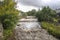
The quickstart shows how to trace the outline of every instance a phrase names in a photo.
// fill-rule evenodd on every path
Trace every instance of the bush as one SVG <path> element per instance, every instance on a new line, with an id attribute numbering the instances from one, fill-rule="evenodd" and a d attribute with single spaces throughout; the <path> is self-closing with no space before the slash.
<path id="1" fill-rule="evenodd" d="M 2 23 L 4 30 L 4 34 L 3 32 L 4 36 L 4 40 L 7 40 L 9 36 L 10 37 L 13 33 L 12 32 L 12 30 L 15 26 L 19 18 L 18 19 L 19 11 L 15 9 L 15 7 L 16 3 L 12 0 L 4 0 L 2 3 L 2 5 L 0 5 L 0 22 Z"/>
<path id="2" fill-rule="evenodd" d="M 4 30 L 4 40 L 5 40 L 9 39 L 7 38 L 11 36 L 9 35 L 12 35 L 12 31 L 10 30 Z"/>
<path id="3" fill-rule="evenodd" d="M 0 21 L 2 24 L 4 29 L 5 29 L 12 26 L 16 24 L 18 19 L 19 11 L 14 8 L 14 7 L 16 4 L 13 0 L 9 0 L 8 2 L 8 0 L 4 0 L 2 6 L 0 6 Z"/>
<path id="4" fill-rule="evenodd" d="M 54 20 L 52 19 L 56 17 L 56 13 L 54 9 L 53 11 L 52 9 L 48 7 L 45 7 L 41 10 L 39 10 L 37 11 L 33 9 L 32 11 L 27 12 L 27 15 L 30 16 L 36 16 L 37 17 L 39 21 L 52 21 Z"/>
<path id="5" fill-rule="evenodd" d="M 37 17 L 39 21 L 53 21 L 53 18 L 56 17 L 56 12 L 50 8 L 49 7 L 45 7 L 41 10 L 38 10 L 38 11 L 36 15 L 36 17 Z"/>
<path id="6" fill-rule="evenodd" d="M 41 23 L 42 27 L 48 31 L 49 33 L 58 38 L 60 38 L 60 26 L 55 26 L 54 23 L 42 22 Z"/>
<path id="7" fill-rule="evenodd" d="M 15 40 L 14 34 L 13 31 L 13 27 L 12 29 L 10 28 L 6 29 L 5 29 L 3 34 L 4 38 L 2 39 L 7 40 Z"/>

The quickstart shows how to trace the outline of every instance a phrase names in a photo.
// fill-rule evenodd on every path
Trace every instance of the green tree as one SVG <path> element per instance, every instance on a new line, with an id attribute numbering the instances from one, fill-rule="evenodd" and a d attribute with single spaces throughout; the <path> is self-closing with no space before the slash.
<path id="1" fill-rule="evenodd" d="M 38 10 L 37 14 L 35 15 L 38 17 L 39 21 L 53 21 L 53 17 L 55 17 L 55 13 L 56 15 L 55 11 L 48 7 L 44 7 L 42 10 Z"/>
<path id="2" fill-rule="evenodd" d="M 27 15 L 31 16 L 35 16 L 36 14 L 36 10 L 34 9 L 32 10 L 27 12 Z"/>
<path id="3" fill-rule="evenodd" d="M 19 11 L 15 9 L 15 7 L 16 3 L 12 0 L 5 0 L 2 2 L 2 6 L 0 6 L 0 20 L 4 28 L 5 29 L 9 27 L 11 27 L 15 25 L 17 23 Z"/>

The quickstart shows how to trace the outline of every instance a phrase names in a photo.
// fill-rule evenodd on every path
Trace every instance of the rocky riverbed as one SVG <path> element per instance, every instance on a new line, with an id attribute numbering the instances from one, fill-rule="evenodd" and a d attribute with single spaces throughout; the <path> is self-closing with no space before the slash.
<path id="1" fill-rule="evenodd" d="M 59 40 L 51 35 L 45 29 L 42 28 L 42 29 L 40 24 L 37 19 L 34 18 L 32 18 L 33 20 L 29 19 L 28 21 L 26 21 L 27 19 L 24 20 L 23 21 L 20 20 L 17 25 L 14 32 L 15 32 L 15 38 L 16 40 Z M 30 20 L 30 21 L 29 21 Z"/>

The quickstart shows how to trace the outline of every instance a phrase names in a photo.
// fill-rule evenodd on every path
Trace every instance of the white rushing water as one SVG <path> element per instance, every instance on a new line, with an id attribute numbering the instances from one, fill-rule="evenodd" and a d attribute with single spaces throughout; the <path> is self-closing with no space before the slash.
<path id="1" fill-rule="evenodd" d="M 24 28 L 25 29 L 30 29 L 40 27 L 40 26 L 39 22 L 21 22 L 19 23 L 18 23 L 17 27 L 19 27 L 19 26 Z"/>
<path id="2" fill-rule="evenodd" d="M 37 19 L 20 19 L 17 25 L 17 28 L 21 28 L 22 26 L 23 29 L 30 30 L 34 28 L 39 28 L 37 27 L 41 28 L 40 25 L 40 24 Z"/>

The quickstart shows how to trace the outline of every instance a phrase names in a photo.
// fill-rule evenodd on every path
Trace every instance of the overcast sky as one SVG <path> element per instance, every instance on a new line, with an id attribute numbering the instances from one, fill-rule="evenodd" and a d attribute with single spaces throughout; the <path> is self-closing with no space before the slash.
<path id="1" fill-rule="evenodd" d="M 18 9 L 25 12 L 33 9 L 39 10 L 37 9 L 41 8 L 45 6 L 48 6 L 53 9 L 60 8 L 60 0 L 18 0 L 17 3 L 17 9 Z"/>

